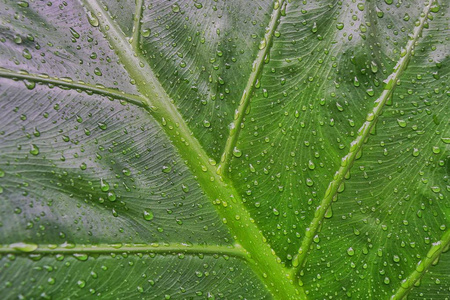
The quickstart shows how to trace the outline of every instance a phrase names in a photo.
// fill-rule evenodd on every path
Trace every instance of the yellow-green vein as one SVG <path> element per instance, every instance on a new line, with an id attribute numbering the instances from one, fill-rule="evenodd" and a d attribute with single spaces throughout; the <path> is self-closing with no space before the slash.
<path id="1" fill-rule="evenodd" d="M 425 258 L 422 259 L 417 265 L 415 269 L 407 278 L 402 281 L 401 285 L 398 289 L 395 294 L 391 296 L 391 300 L 399 300 L 403 299 L 414 286 L 414 284 L 424 276 L 429 268 L 440 256 L 444 251 L 448 250 L 450 243 L 450 230 L 447 230 L 442 237 L 440 241 L 434 243 L 428 252 Z"/>
<path id="2" fill-rule="evenodd" d="M 142 107 L 149 107 L 148 103 L 140 96 L 126 93 L 118 90 L 116 90 L 99 85 L 93 85 L 80 81 L 75 81 L 63 78 L 53 77 L 41 74 L 39 75 L 30 73 L 23 71 L 19 72 L 6 69 L 0 67 L 0 78 L 6 78 L 18 80 L 24 80 L 35 83 L 42 83 L 59 87 L 88 92 L 116 99 L 120 99 L 135 105 Z"/>
<path id="3" fill-rule="evenodd" d="M 172 254 L 177 254 L 181 253 L 186 254 L 224 255 L 246 260 L 249 259 L 248 254 L 239 245 L 233 246 L 209 245 L 197 245 L 185 243 L 172 243 L 132 244 L 102 244 L 88 245 L 84 244 L 80 245 L 71 244 L 51 245 L 39 245 L 31 243 L 19 242 L 5 245 L 0 245 L 0 254 L 41 254 L 45 255 L 52 254 L 93 254 L 108 255 L 112 253 L 149 253 Z"/>
<path id="4" fill-rule="evenodd" d="M 218 174 L 216 166 L 212 165 L 208 156 L 198 141 L 193 135 L 181 115 L 153 72 L 147 61 L 138 53 L 134 51 L 126 38 L 104 8 L 94 0 L 81 0 L 88 11 L 95 15 L 99 22 L 99 27 L 118 56 L 120 61 L 136 84 L 139 91 L 152 107 L 151 114 L 157 120 L 192 172 L 205 193 L 211 200 L 222 218 L 223 222 L 227 224 L 238 242 L 251 256 L 249 263 L 253 270 L 266 285 L 274 297 L 280 299 L 291 299 L 306 298 L 303 289 L 294 283 L 288 271 L 282 265 L 279 259 L 274 252 L 242 203 L 240 196 L 234 188 L 228 181 Z"/>
<path id="5" fill-rule="evenodd" d="M 393 71 L 385 81 L 386 83 L 384 90 L 374 103 L 374 107 L 368 114 L 365 121 L 358 131 L 356 139 L 351 142 L 349 153 L 342 158 L 340 167 L 329 184 L 324 196 L 320 204 L 316 209 L 314 217 L 308 227 L 306 228 L 303 240 L 297 254 L 293 260 L 292 276 L 297 276 L 305 261 L 314 237 L 318 231 L 324 219 L 326 213 L 333 200 L 337 195 L 338 190 L 359 154 L 362 149 L 364 143 L 368 137 L 379 116 L 381 115 L 383 107 L 392 94 L 397 82 L 408 64 L 409 60 L 413 54 L 415 45 L 421 35 L 424 26 L 431 8 L 432 2 L 430 1 L 424 10 L 420 18 L 418 26 L 414 30 L 414 31 Z"/>
<path id="6" fill-rule="evenodd" d="M 134 23 L 133 27 L 132 36 L 130 40 L 132 47 L 136 53 L 139 49 L 139 45 L 141 26 L 141 21 L 143 5 L 143 0 L 135 0 L 135 6 Z"/>
<path id="7" fill-rule="evenodd" d="M 281 16 L 282 15 L 286 5 L 285 0 L 275 1 L 274 8 L 269 25 L 268 26 L 264 38 L 260 41 L 259 50 L 256 58 L 252 65 L 252 70 L 241 98 L 240 103 L 234 114 L 234 120 L 230 125 L 229 135 L 228 136 L 218 169 L 219 174 L 224 174 L 233 155 L 233 151 L 236 145 L 238 139 L 245 113 L 250 103 L 250 99 L 257 84 L 257 80 L 260 75 L 273 43 L 273 38 Z"/>

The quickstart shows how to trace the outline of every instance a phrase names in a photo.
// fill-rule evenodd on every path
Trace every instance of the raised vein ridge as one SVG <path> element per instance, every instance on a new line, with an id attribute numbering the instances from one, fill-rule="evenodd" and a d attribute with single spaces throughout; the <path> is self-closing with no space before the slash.
<path id="1" fill-rule="evenodd" d="M 426 273 L 429 268 L 440 256 L 443 252 L 448 251 L 450 244 L 450 230 L 447 230 L 442 237 L 440 241 L 434 243 L 428 252 L 425 258 L 422 259 L 417 265 L 415 269 L 407 278 L 402 281 L 401 285 L 394 295 L 391 296 L 391 300 L 400 300 L 404 298 L 414 286 L 414 284 L 420 280 Z"/>
<path id="2" fill-rule="evenodd" d="M 415 28 L 413 33 L 404 50 L 392 73 L 388 77 L 385 81 L 386 84 L 384 90 L 375 102 L 373 108 L 368 114 L 365 121 L 358 131 L 357 138 L 350 143 L 350 150 L 348 154 L 342 158 L 340 167 L 329 184 L 324 196 L 320 204 L 316 209 L 314 216 L 309 226 L 306 228 L 303 240 L 297 254 L 293 260 L 292 276 L 296 276 L 299 273 L 309 252 L 313 239 L 322 223 L 325 215 L 333 200 L 337 195 L 338 190 L 343 182 L 346 175 L 350 170 L 355 160 L 361 152 L 364 142 L 368 137 L 379 116 L 381 115 L 383 107 L 392 94 L 397 82 L 408 64 L 409 60 L 413 54 L 415 45 L 421 34 L 433 1 L 430 0 L 428 4 L 425 8 L 419 20 L 419 25 Z"/>
<path id="3" fill-rule="evenodd" d="M 274 5 L 274 10 L 271 17 L 271 20 L 267 28 L 264 38 L 260 43 L 259 50 L 256 58 L 252 66 L 252 70 L 246 86 L 243 92 L 238 108 L 235 110 L 234 119 L 230 126 L 229 133 L 223 153 L 221 157 L 221 161 L 218 168 L 218 172 L 222 174 L 226 171 L 231 160 L 233 151 L 236 145 L 245 113 L 250 103 L 250 100 L 256 84 L 271 48 L 275 31 L 279 22 L 280 17 L 283 13 L 285 4 L 285 0 L 276 1 Z"/>
<path id="4" fill-rule="evenodd" d="M 133 27 L 132 36 L 130 40 L 132 47 L 136 53 L 139 49 L 139 43 L 141 27 L 141 23 L 143 4 L 143 0 L 135 0 L 136 3 L 135 6 L 134 22 Z"/>
<path id="5" fill-rule="evenodd" d="M 113 244 L 77 245 L 73 244 L 51 245 L 40 245 L 29 243 L 18 242 L 12 244 L 0 245 L 0 254 L 88 254 L 108 255 L 112 253 L 149 253 L 172 254 L 180 254 L 178 253 L 191 254 L 220 255 L 225 255 L 246 260 L 249 258 L 245 250 L 237 246 L 205 245 L 195 245 L 184 243 L 158 244 L 160 243 L 144 244 Z"/>
<path id="6" fill-rule="evenodd" d="M 0 78 L 5 78 L 30 81 L 28 82 L 41 83 L 62 87 L 74 90 L 79 90 L 92 93 L 103 96 L 124 100 L 129 103 L 135 105 L 142 107 L 148 107 L 148 103 L 144 101 L 144 99 L 139 96 L 127 93 L 102 86 L 98 85 L 93 85 L 80 81 L 74 81 L 62 78 L 53 77 L 45 75 L 30 74 L 30 73 L 24 71 L 18 72 L 6 69 L 0 67 Z"/>
<path id="7" fill-rule="evenodd" d="M 138 53 L 134 51 L 123 34 L 102 6 L 94 0 L 80 0 L 84 5 L 99 21 L 100 29 L 104 34 L 130 76 L 135 80 L 137 88 L 144 98 L 148 100 L 151 108 L 150 113 L 156 119 L 194 175 L 203 190 L 215 206 L 223 221 L 229 227 L 237 241 L 250 255 L 249 265 L 271 292 L 274 298 L 281 299 L 293 299 L 306 298 L 303 288 L 295 284 L 288 271 L 282 265 L 274 252 L 242 203 L 240 196 L 231 184 L 218 174 L 216 166 L 212 165 L 208 156 L 198 141 L 193 135 L 179 112 L 176 108 L 173 101 L 168 95 L 156 77 L 147 61 Z"/>

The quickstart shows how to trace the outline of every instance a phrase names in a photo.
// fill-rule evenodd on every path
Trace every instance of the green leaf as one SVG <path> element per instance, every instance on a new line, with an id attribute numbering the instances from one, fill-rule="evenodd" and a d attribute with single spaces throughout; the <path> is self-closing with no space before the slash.
<path id="1" fill-rule="evenodd" d="M 3 299 L 122 298 L 165 299 L 404 299 L 446 299 L 450 288 L 448 249 L 450 245 L 449 163 L 449 5 L 444 1 L 419 0 L 409 1 L 156 1 L 145 0 L 5 1 L 0 4 L 0 292 Z"/>

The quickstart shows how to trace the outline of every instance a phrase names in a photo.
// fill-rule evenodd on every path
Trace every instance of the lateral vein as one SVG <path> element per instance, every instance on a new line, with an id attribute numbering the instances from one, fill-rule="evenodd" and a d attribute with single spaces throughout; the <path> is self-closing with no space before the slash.
<path id="1" fill-rule="evenodd" d="M 420 280 L 426 273 L 432 265 L 440 256 L 443 252 L 447 251 L 450 245 L 450 230 L 447 230 L 442 237 L 441 240 L 433 244 L 427 254 L 416 266 L 413 272 L 405 279 L 401 283 L 401 285 L 398 289 L 395 294 L 391 296 L 390 300 L 400 300 L 404 298 L 414 286 L 414 284 Z"/>
<path id="2" fill-rule="evenodd" d="M 135 0 L 136 5 L 135 9 L 134 20 L 133 30 L 131 39 L 130 39 L 132 47 L 136 53 L 139 49 L 139 43 L 141 27 L 141 23 L 143 4 L 143 0 Z"/>
<path id="3" fill-rule="evenodd" d="M 25 80 L 36 83 L 42 83 L 70 89 L 75 90 L 79 90 L 113 98 L 118 99 L 124 100 L 129 103 L 141 107 L 147 108 L 148 105 L 144 98 L 141 98 L 140 96 L 127 93 L 109 88 L 99 85 L 93 85 L 85 82 L 79 81 L 72 81 L 72 80 L 44 75 L 31 74 L 25 71 L 19 72 L 6 69 L 0 67 L 0 78 L 4 78 L 21 80 Z"/>
<path id="4" fill-rule="evenodd" d="M 422 15 L 419 20 L 419 24 L 414 30 L 413 34 L 407 43 L 406 48 L 403 52 L 393 71 L 385 81 L 386 85 L 382 93 L 374 103 L 374 107 L 368 114 L 365 121 L 358 131 L 357 138 L 350 143 L 350 150 L 348 154 L 342 158 L 340 167 L 329 184 L 324 196 L 320 204 L 316 209 L 314 216 L 309 226 L 306 228 L 302 242 L 297 254 L 293 260 L 292 275 L 297 277 L 301 270 L 307 256 L 314 237 L 321 225 L 325 215 L 333 200 L 336 196 L 339 189 L 344 180 L 346 175 L 350 170 L 355 160 L 358 156 L 363 146 L 378 118 L 381 115 L 383 107 L 392 94 L 398 80 L 407 66 L 410 59 L 413 54 L 415 45 L 421 34 L 433 1 L 429 1 L 429 4 L 425 8 Z"/>
<path id="5" fill-rule="evenodd" d="M 0 245 L 0 254 L 41 254 L 45 255 L 56 254 L 94 254 L 107 255 L 113 253 L 148 253 L 177 254 L 181 253 L 188 254 L 223 255 L 248 260 L 248 255 L 245 250 L 238 246 L 204 245 L 194 245 L 185 243 L 161 244 L 157 243 L 145 244 L 103 244 L 89 245 L 85 244 L 81 245 L 70 244 L 54 245 L 40 245 L 29 243 L 18 242 L 18 243 Z"/>
<path id="6" fill-rule="evenodd" d="M 250 100 L 256 85 L 258 78 L 262 72 L 265 61 L 270 52 L 270 50 L 273 44 L 273 38 L 285 5 L 285 0 L 280 1 L 275 1 L 274 8 L 269 25 L 268 26 L 264 38 L 260 43 L 260 48 L 257 54 L 257 56 L 252 65 L 252 69 L 251 73 L 241 97 L 240 103 L 237 109 L 235 110 L 234 119 L 230 126 L 229 134 L 225 146 L 218 169 L 219 174 L 225 173 L 231 160 L 233 151 L 236 145 L 238 139 L 245 113 L 250 103 Z"/>

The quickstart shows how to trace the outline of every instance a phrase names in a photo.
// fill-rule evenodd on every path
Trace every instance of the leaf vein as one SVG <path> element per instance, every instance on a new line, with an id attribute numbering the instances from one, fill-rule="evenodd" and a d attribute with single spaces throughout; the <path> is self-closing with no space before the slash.
<path id="1" fill-rule="evenodd" d="M 76 82 L 55 77 L 44 75 L 31 74 L 27 72 L 18 72 L 2 68 L 0 68 L 0 78 L 8 78 L 8 79 L 28 81 L 36 83 L 43 83 L 49 85 L 54 85 L 63 88 L 75 90 L 79 90 L 92 93 L 103 96 L 124 100 L 129 103 L 141 107 L 148 108 L 148 105 L 142 97 L 117 90 L 98 85 L 94 85 L 80 81 Z"/>
<path id="2" fill-rule="evenodd" d="M 249 259 L 248 253 L 238 245 L 236 246 L 209 245 L 189 244 L 185 243 L 163 244 L 154 243 L 150 244 L 107 244 L 85 245 L 75 245 L 71 244 L 55 245 L 41 245 L 22 243 L 16 243 L 0 245 L 0 254 L 40 254 L 44 255 L 59 254 L 92 254 L 107 255 L 113 253 L 147 253 L 170 254 L 194 254 L 217 255 L 224 255 L 239 258 L 245 260 Z"/>
<path id="3" fill-rule="evenodd" d="M 297 277 L 308 255 L 314 236 L 316 235 L 333 200 L 337 195 L 339 188 L 350 170 L 354 162 L 362 150 L 363 145 L 380 115 L 385 104 L 392 94 L 397 82 L 408 64 L 409 60 L 413 54 L 415 45 L 421 35 L 424 26 L 432 5 L 432 1 L 430 1 L 423 11 L 423 15 L 420 17 L 419 24 L 414 30 L 413 34 L 407 44 L 404 52 L 394 68 L 394 70 L 385 81 L 386 84 L 384 90 L 374 103 L 374 107 L 368 114 L 365 121 L 358 131 L 357 138 L 350 143 L 350 150 L 348 154 L 342 158 L 340 167 L 329 184 L 324 196 L 320 204 L 316 209 L 313 219 L 305 231 L 303 240 L 297 254 L 293 260 L 292 275 Z"/>
<path id="4" fill-rule="evenodd" d="M 250 103 L 251 97 L 255 88 L 255 86 L 264 66 L 266 58 L 269 54 L 273 43 L 273 38 L 285 5 L 285 0 L 280 1 L 276 1 L 269 25 L 268 26 L 264 37 L 260 44 L 260 49 L 257 54 L 257 56 L 252 65 L 252 69 L 245 88 L 242 94 L 239 106 L 235 111 L 233 122 L 230 125 L 230 129 L 223 153 L 221 157 L 221 161 L 218 167 L 218 172 L 221 174 L 225 172 L 232 157 L 232 154 L 238 140 L 241 127 L 246 111 Z"/>

